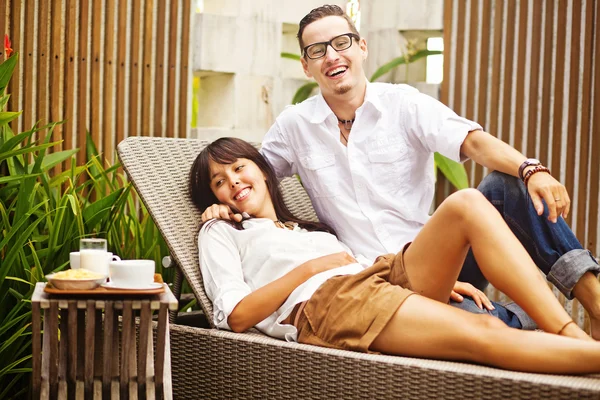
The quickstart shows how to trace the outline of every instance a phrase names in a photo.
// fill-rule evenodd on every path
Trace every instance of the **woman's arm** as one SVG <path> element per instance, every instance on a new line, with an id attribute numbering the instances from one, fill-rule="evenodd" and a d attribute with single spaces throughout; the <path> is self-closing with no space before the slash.
<path id="1" fill-rule="evenodd" d="M 259 323 L 280 308 L 281 306 L 295 289 L 313 276 L 323 271 L 358 262 L 346 252 L 340 252 L 310 260 L 300 265 L 282 277 L 256 290 L 242 299 L 235 307 L 229 316 L 228 320 L 228 324 L 234 332 L 243 332 Z"/>

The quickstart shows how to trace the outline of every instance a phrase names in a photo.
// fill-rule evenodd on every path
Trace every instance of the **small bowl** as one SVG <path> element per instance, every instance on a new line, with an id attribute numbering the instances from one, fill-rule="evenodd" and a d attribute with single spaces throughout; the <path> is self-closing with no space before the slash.
<path id="1" fill-rule="evenodd" d="M 50 274 L 45 277 L 56 289 L 63 290 L 87 290 L 94 289 L 98 287 L 102 284 L 106 282 L 106 277 L 94 278 L 72 279 L 63 279 L 54 277 L 55 274 Z"/>

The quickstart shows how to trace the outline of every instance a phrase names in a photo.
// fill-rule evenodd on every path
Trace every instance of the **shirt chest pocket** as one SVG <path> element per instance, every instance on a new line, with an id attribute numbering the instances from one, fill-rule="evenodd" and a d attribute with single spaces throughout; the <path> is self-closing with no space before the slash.
<path id="1" fill-rule="evenodd" d="M 406 156 L 406 149 L 392 148 L 387 149 L 380 149 L 368 152 L 369 166 L 372 179 L 375 185 L 381 190 L 388 192 L 396 192 L 409 183 L 410 179 L 410 166 L 409 161 Z"/>
<path id="2" fill-rule="evenodd" d="M 314 153 L 300 155 L 299 159 L 304 171 L 302 178 L 302 182 L 307 191 L 317 197 L 331 197 L 339 195 L 339 184 L 338 173 L 335 154 L 331 153 L 324 153 L 318 154 Z"/>

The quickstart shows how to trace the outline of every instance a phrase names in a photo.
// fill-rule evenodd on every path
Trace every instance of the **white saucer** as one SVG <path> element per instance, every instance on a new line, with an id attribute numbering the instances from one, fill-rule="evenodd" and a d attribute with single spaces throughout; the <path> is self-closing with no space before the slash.
<path id="1" fill-rule="evenodd" d="M 162 283 L 155 282 L 145 286 L 130 286 L 116 285 L 113 283 L 109 282 L 101 285 L 103 287 L 110 289 L 132 290 L 147 290 L 158 289 L 163 287 Z"/>

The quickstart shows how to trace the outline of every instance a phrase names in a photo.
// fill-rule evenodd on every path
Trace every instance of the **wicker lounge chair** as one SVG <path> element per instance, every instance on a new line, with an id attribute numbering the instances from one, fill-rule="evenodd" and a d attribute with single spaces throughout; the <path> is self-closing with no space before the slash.
<path id="1" fill-rule="evenodd" d="M 253 398 L 261 399 L 280 398 L 294 399 L 315 398 L 436 398 L 453 399 L 484 398 L 488 399 L 575 398 L 600 398 L 600 376 L 563 376 L 519 373 L 465 363 L 355 353 L 281 341 L 255 332 L 239 334 L 210 327 L 198 328 L 173 324 L 171 330 L 173 389 L 176 398 L 189 399 Z M 192 204 L 187 192 L 188 173 L 194 158 L 207 143 L 197 140 L 130 137 L 119 144 L 118 152 L 124 168 L 168 244 L 172 258 L 189 283 L 207 318 L 207 324 L 212 324 L 212 304 L 205 294 L 199 269 L 196 240 L 201 216 Z M 304 218 L 316 218 L 307 195 L 295 179 L 288 179 L 282 183 L 287 203 L 295 214 Z M 179 290 L 180 282 L 173 289 Z"/>

